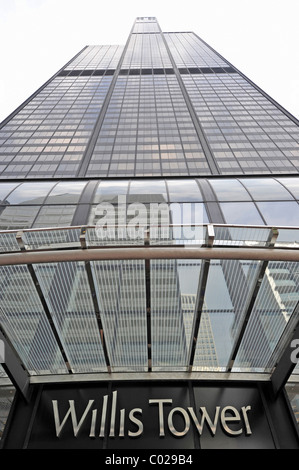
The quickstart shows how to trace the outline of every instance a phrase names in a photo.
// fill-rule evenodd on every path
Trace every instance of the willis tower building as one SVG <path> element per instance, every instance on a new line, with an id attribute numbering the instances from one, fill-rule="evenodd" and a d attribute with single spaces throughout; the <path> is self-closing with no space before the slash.
<path id="1" fill-rule="evenodd" d="M 213 448 L 226 446 L 245 447 L 299 447 L 296 419 L 298 398 L 297 359 L 299 308 L 299 121 L 193 32 L 163 32 L 155 17 L 137 17 L 125 45 L 92 45 L 83 49 L 0 124 L 0 446 L 7 448 L 73 447 L 76 432 L 85 436 L 78 446 L 118 447 L 158 447 Z M 133 409 L 143 413 L 144 425 L 121 404 L 127 392 L 130 400 L 172 400 L 173 411 L 159 401 L 159 420 L 165 413 L 165 440 L 147 431 L 144 403 Z M 213 415 L 203 400 L 221 396 L 216 405 L 215 425 L 209 435 L 199 432 L 192 409 Z M 77 410 L 79 388 L 85 393 L 97 385 L 103 396 L 102 418 L 85 405 Z M 243 410 L 233 419 L 244 419 L 243 428 L 230 426 L 227 408 L 248 394 L 253 418 Z M 74 404 L 62 411 L 64 395 Z M 76 412 L 78 428 L 70 424 Z M 229 398 L 217 412 L 229 389 Z M 83 430 L 89 418 L 87 435 Z M 140 426 L 134 434 L 133 423 Z M 95 431 L 101 420 L 101 431 Z"/>

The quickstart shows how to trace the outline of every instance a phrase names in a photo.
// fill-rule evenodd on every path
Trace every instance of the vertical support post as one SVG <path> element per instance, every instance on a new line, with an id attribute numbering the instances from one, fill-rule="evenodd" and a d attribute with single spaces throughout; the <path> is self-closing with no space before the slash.
<path id="1" fill-rule="evenodd" d="M 146 296 L 146 304 L 147 326 L 147 339 L 148 361 L 148 372 L 152 372 L 152 367 L 151 344 L 151 299 L 150 276 L 150 260 L 145 260 L 145 274 Z M 146 230 L 144 240 L 147 247 L 150 243 L 150 237 L 149 230 Z"/>

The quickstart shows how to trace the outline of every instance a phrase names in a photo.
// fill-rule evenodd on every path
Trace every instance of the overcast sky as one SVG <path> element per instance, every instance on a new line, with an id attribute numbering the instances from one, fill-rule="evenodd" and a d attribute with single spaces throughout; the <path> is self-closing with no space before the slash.
<path id="1" fill-rule="evenodd" d="M 136 17 L 141 16 L 156 16 L 163 31 L 193 31 L 208 43 L 296 117 L 299 117 L 299 0 L 104 0 L 0 0 L 0 34 L 1 56 L 0 91 L 0 122 L 5 118 L 86 45 L 99 44 L 124 44 Z"/>

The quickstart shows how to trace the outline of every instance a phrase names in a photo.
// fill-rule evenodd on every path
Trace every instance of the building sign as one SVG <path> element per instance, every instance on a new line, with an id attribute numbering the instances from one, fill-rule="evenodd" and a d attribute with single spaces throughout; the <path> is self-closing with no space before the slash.
<path id="1" fill-rule="evenodd" d="M 38 385 L 34 386 L 30 403 L 25 403 L 20 396 L 16 401 L 6 434 L 1 442 L 4 448 L 57 449 L 96 449 L 113 452 L 117 450 L 125 452 L 156 449 L 176 453 L 194 449 L 261 449 L 299 447 L 297 432 L 293 425 L 293 418 L 283 394 L 273 400 L 269 383 L 244 383 L 184 381 L 142 381 L 129 381 L 117 382 L 109 382 Z"/>
<path id="2" fill-rule="evenodd" d="M 171 435 L 178 437 L 183 437 L 188 433 L 192 422 L 200 437 L 201 436 L 205 425 L 214 437 L 216 433 L 219 422 L 223 430 L 228 436 L 236 436 L 244 433 L 248 435 L 252 434 L 249 422 L 248 413 L 251 409 L 250 405 L 242 406 L 240 410 L 230 405 L 222 407 L 218 406 L 213 411 L 212 416 L 209 415 L 206 406 L 199 407 L 200 417 L 193 407 L 184 408 L 180 406 L 173 407 L 173 400 L 170 398 L 159 398 L 155 399 L 149 399 L 148 405 L 155 406 L 156 410 L 152 412 L 152 420 L 156 421 L 157 434 L 161 437 L 165 437 L 165 429 L 166 427 Z M 52 400 L 56 435 L 59 439 L 68 420 L 71 421 L 71 425 L 74 437 L 77 437 L 86 420 L 90 423 L 90 428 L 89 437 L 94 438 L 98 437 L 105 438 L 105 431 L 110 438 L 115 438 L 116 424 L 118 425 L 118 437 L 123 437 L 136 438 L 140 436 L 144 433 L 143 408 L 134 408 L 130 410 L 123 408 L 119 410 L 119 414 L 116 413 L 118 392 L 113 390 L 112 395 L 111 413 L 110 422 L 107 429 L 107 410 L 109 402 L 109 395 L 104 395 L 101 409 L 94 408 L 95 399 L 90 399 L 85 408 L 82 416 L 78 416 L 75 400 L 69 400 L 69 407 L 66 413 L 63 417 L 60 416 L 58 400 Z M 176 428 L 175 419 L 175 415 L 179 416 L 182 426 Z M 96 429 L 96 425 L 98 414 L 100 414 L 100 429 Z M 239 423 L 238 427 L 234 429 L 229 425 L 233 423 Z M 131 425 L 135 425 L 136 430 L 131 430 Z"/>
<path id="3" fill-rule="evenodd" d="M 256 386 L 239 387 L 235 386 L 215 386 L 184 382 L 153 383 L 149 382 L 111 382 L 107 383 L 56 386 L 44 386 L 36 402 L 36 413 L 28 441 L 28 448 L 86 448 L 109 449 L 176 449 L 215 448 L 251 448 L 262 447 L 273 448 L 273 441 L 260 394 Z"/>

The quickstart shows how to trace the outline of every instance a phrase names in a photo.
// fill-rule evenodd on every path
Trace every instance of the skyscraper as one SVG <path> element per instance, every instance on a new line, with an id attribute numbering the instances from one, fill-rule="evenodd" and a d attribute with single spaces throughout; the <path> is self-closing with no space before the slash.
<path id="1" fill-rule="evenodd" d="M 3 337 L 14 352 L 14 361 L 21 364 L 30 378 L 56 377 L 57 383 L 67 375 L 119 373 L 152 374 L 188 374 L 205 372 L 277 374 L 279 384 L 284 383 L 295 367 L 280 365 L 298 322 L 299 280 L 298 274 L 299 176 L 298 121 L 193 32 L 162 32 L 155 17 L 139 17 L 135 21 L 125 46 L 86 46 L 45 84 L 0 125 L 0 287 L 0 324 Z M 2 370 L 3 381 L 14 378 L 13 368 L 6 364 Z"/>

